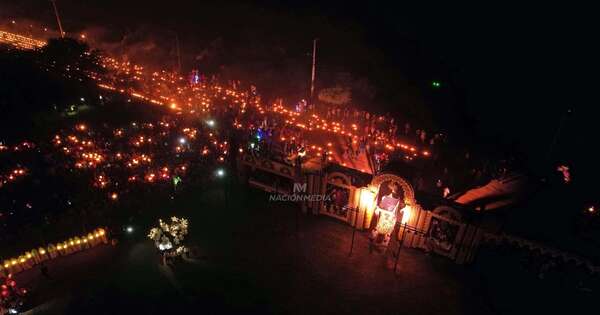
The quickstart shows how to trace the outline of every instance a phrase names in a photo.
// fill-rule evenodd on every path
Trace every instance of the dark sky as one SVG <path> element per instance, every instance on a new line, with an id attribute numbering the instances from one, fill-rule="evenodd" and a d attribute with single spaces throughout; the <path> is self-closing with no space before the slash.
<path id="1" fill-rule="evenodd" d="M 320 38 L 320 67 L 350 70 L 372 76 L 382 92 L 382 110 L 402 112 L 402 105 L 395 102 L 413 89 L 441 124 L 449 128 L 462 127 L 463 133 L 477 141 L 488 144 L 491 151 L 499 142 L 513 144 L 533 161 L 545 158 L 561 121 L 563 121 L 555 152 L 549 160 L 590 165 L 595 137 L 591 127 L 595 121 L 594 105 L 584 98 L 588 50 L 586 46 L 592 36 L 592 10 L 579 7 L 556 6 L 552 4 L 528 5 L 500 2 L 463 6 L 453 3 L 441 5 L 428 2 L 424 5 L 376 2 L 318 1 L 120 1 L 112 0 L 94 1 L 56 0 L 62 13 L 64 28 L 69 32 L 91 32 L 107 42 L 120 43 L 126 38 L 143 53 L 149 46 L 141 38 L 153 38 L 152 48 L 162 48 L 167 56 L 173 53 L 172 30 L 180 34 L 186 68 L 194 67 L 194 57 L 216 38 L 223 37 L 233 42 L 249 38 L 268 42 L 302 58 L 307 57 L 314 37 Z M 40 0 L 3 0 L 0 4 L 0 17 L 6 19 L 14 16 L 53 26 L 54 20 L 49 2 Z M 441 80 L 443 89 L 433 91 L 430 86 L 431 80 Z M 573 114 L 564 116 L 569 108 Z"/>

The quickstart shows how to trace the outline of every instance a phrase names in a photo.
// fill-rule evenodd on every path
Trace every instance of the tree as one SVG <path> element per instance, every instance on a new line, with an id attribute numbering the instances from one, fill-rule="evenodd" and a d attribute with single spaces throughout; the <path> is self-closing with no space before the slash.
<path id="1" fill-rule="evenodd" d="M 166 223 L 159 219 L 159 227 L 152 228 L 147 236 L 154 241 L 156 246 L 165 257 L 172 257 L 179 256 L 188 251 L 184 244 L 185 237 L 188 233 L 188 220 L 175 217 L 171 217 L 171 223 Z"/>
<path id="2" fill-rule="evenodd" d="M 47 65 L 63 71 L 74 72 L 80 71 L 84 74 L 103 72 L 100 64 L 100 52 L 97 50 L 90 50 L 89 46 L 85 43 L 72 38 L 55 38 L 49 40 L 46 46 L 42 47 L 39 51 L 41 61 Z"/>
<path id="3" fill-rule="evenodd" d="M 342 105 L 350 103 L 352 99 L 351 94 L 351 90 L 347 88 L 339 87 L 334 87 L 332 88 L 322 89 L 318 95 L 319 100 L 323 102 L 338 105 Z"/>

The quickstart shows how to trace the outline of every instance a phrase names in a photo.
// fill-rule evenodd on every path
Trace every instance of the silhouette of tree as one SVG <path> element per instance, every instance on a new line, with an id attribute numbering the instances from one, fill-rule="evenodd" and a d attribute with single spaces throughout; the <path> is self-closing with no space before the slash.
<path id="1" fill-rule="evenodd" d="M 91 72 L 99 73 L 102 68 L 99 61 L 100 53 L 98 50 L 90 50 L 89 46 L 85 43 L 72 38 L 55 38 L 49 40 L 47 45 L 39 50 L 40 61 L 59 70 L 74 72 L 80 71 L 84 74 L 88 74 Z"/>

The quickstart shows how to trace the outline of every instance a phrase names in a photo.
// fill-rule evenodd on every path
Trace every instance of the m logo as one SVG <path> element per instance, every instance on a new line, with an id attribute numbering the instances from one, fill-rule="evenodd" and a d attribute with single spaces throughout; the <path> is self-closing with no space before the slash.
<path id="1" fill-rule="evenodd" d="M 293 186 L 293 192 L 296 193 L 305 193 L 307 189 L 307 183 L 294 183 Z"/>

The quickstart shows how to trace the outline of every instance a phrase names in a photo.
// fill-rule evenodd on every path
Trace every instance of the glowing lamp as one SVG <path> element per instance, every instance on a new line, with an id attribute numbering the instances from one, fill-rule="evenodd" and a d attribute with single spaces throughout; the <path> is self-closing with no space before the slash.
<path id="1" fill-rule="evenodd" d="M 363 224 L 367 228 L 370 224 L 374 213 L 375 205 L 375 200 L 376 192 L 372 190 L 374 188 L 369 187 L 365 187 L 361 189 L 360 193 L 359 206 L 359 210 L 365 213 L 365 220 Z"/>
<path id="2" fill-rule="evenodd" d="M 360 198 L 359 207 L 362 209 L 369 209 L 373 208 L 373 206 L 375 198 L 375 193 L 369 189 L 367 188 L 362 188 L 360 194 Z"/>
<path id="3" fill-rule="evenodd" d="M 402 215 L 401 224 L 406 224 L 410 218 L 411 216 L 412 208 L 408 205 L 406 205 L 402 210 Z"/>

